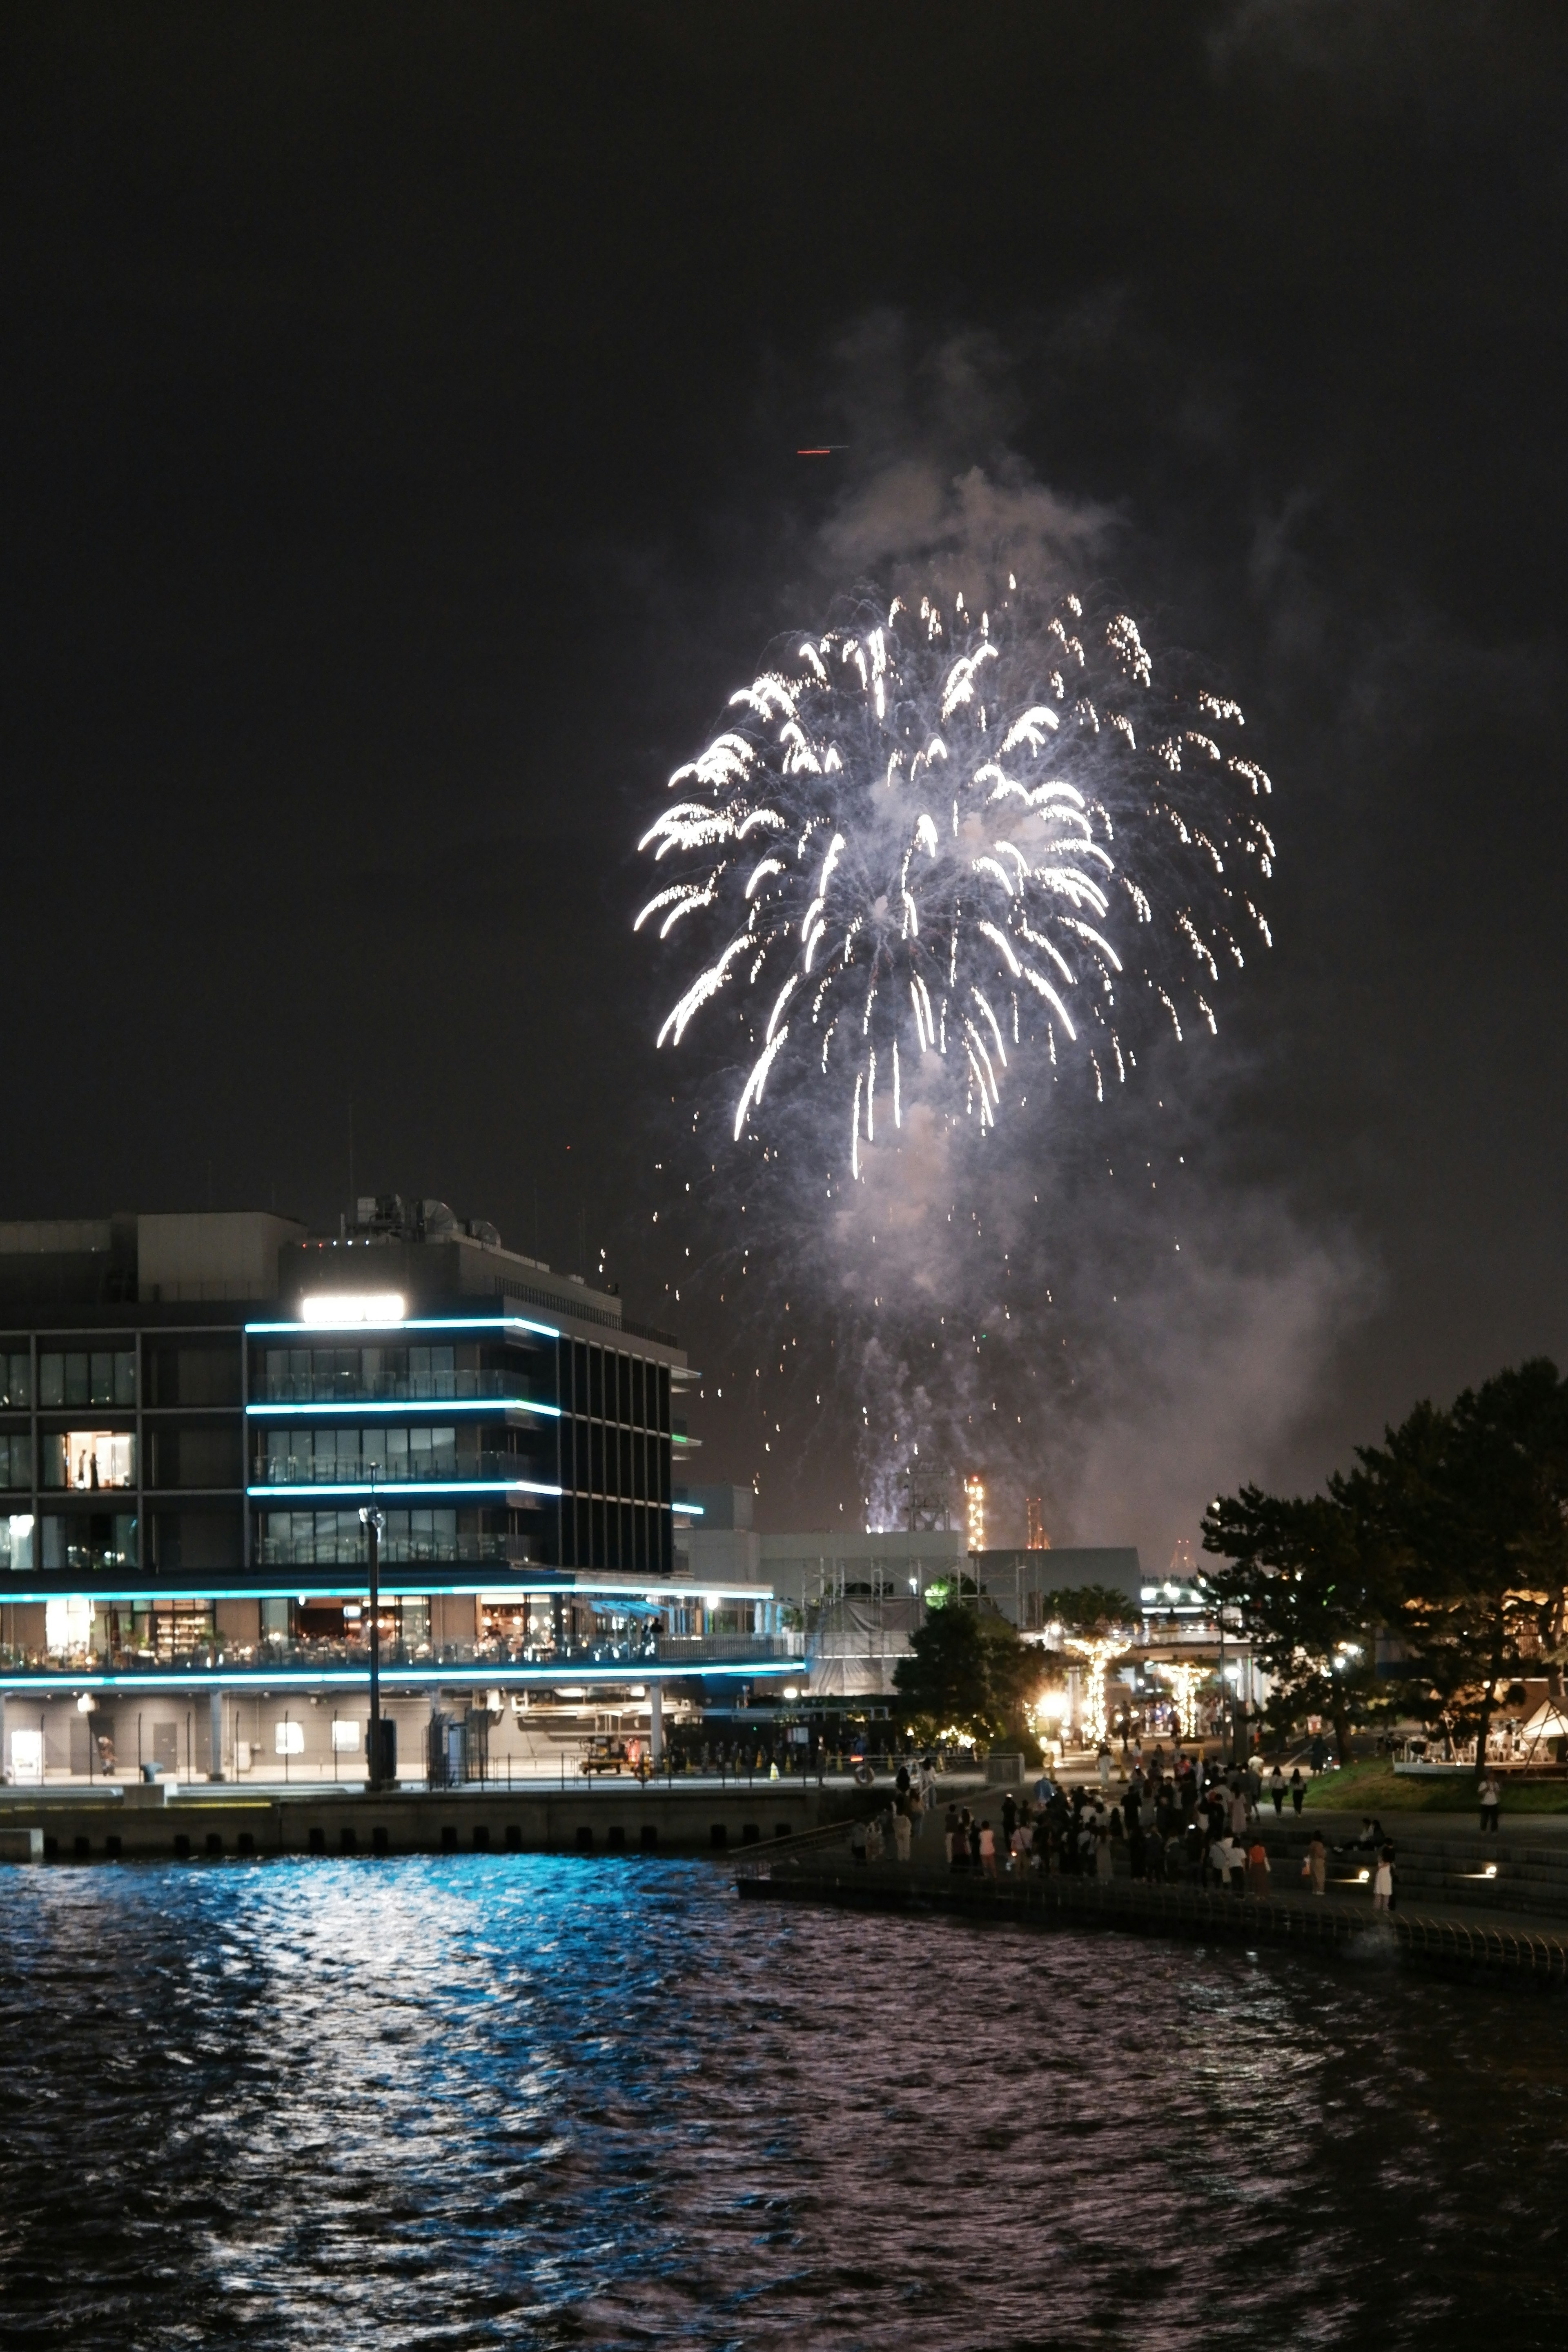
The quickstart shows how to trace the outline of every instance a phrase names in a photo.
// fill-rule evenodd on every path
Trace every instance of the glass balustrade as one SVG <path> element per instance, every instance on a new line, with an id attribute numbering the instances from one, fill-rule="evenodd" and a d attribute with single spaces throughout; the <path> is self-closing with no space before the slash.
<path id="1" fill-rule="evenodd" d="M 555 1481 L 546 1471 L 514 1454 L 492 1452 L 461 1453 L 452 1448 L 399 1455 L 288 1454 L 269 1454 L 254 1461 L 252 1483 L 288 1488 L 362 1484 L 392 1486 L 405 1483 L 466 1480 Z"/>
<path id="2" fill-rule="evenodd" d="M 415 1373 L 381 1373 L 371 1375 L 357 1370 L 328 1371 L 311 1370 L 297 1371 L 261 1371 L 253 1378 L 252 1402 L 306 1402 L 485 1401 L 527 1404 L 534 1401 L 528 1381 L 522 1375 L 483 1370 L 458 1370 Z"/>

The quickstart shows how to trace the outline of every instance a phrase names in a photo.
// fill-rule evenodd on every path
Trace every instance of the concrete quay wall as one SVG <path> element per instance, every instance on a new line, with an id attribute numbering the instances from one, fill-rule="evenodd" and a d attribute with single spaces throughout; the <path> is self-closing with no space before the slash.
<path id="1" fill-rule="evenodd" d="M 37 1831 L 44 1862 L 493 1852 L 711 1854 L 769 1845 L 848 1820 L 864 1803 L 850 1792 L 785 1781 L 746 1788 L 642 1786 L 631 1780 L 574 1790 L 459 1788 L 447 1791 L 403 1790 L 374 1799 L 362 1791 L 255 1795 L 213 1789 L 188 1792 L 132 1787 L 120 1795 L 7 1793 L 0 1801 L 0 1832 L 23 1833 L 0 1842 L 0 1859 L 22 1859 L 25 1832 Z"/>

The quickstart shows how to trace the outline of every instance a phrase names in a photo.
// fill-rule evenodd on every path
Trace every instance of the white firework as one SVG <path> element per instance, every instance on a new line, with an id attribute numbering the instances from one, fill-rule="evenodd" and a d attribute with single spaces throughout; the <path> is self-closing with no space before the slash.
<path id="1" fill-rule="evenodd" d="M 635 927 L 705 943 L 704 958 L 659 1028 L 658 1045 L 678 1045 L 705 1006 L 737 1000 L 750 1051 L 736 1084 L 731 1129 L 737 1140 L 784 1094 L 810 1086 L 824 1115 L 842 1116 L 853 1176 L 881 1118 L 900 1129 L 915 1104 L 993 1127 L 1015 1097 L 1016 1064 L 1081 1055 L 1098 1093 L 1126 1077 L 1149 1020 L 1216 1029 L 1212 1000 L 1223 973 L 1241 970 L 1252 940 L 1271 943 L 1261 903 L 1276 851 L 1260 812 L 1269 778 L 1239 752 L 1241 709 L 1209 689 L 1162 691 L 1136 622 L 1116 611 L 1091 624 L 1076 594 L 1045 606 L 1014 592 L 994 613 L 858 602 L 821 632 L 777 640 L 760 676 L 732 697 L 723 730 L 668 779 L 671 799 L 640 842 L 661 875 Z"/>

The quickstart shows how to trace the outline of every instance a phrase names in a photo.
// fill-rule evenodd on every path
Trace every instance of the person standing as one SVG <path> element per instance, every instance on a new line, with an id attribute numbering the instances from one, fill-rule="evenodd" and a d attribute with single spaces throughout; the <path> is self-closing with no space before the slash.
<path id="1" fill-rule="evenodd" d="M 945 1859 L 950 1868 L 956 1866 L 957 1843 L 960 1826 L 958 1811 L 954 1806 L 949 1805 L 944 1826 L 944 1841 Z"/>
<path id="2" fill-rule="evenodd" d="M 1113 1758 L 1111 1749 L 1108 1743 L 1102 1739 L 1100 1745 L 1097 1759 L 1098 1777 L 1102 1792 L 1108 1791 Z"/>
<path id="3" fill-rule="evenodd" d="M 1295 1767 L 1292 1772 L 1289 1786 L 1289 1791 L 1295 1815 L 1300 1817 L 1304 1800 L 1305 1785 L 1299 1767 Z"/>
<path id="4" fill-rule="evenodd" d="M 1389 1909 L 1393 1892 L 1393 1871 L 1391 1849 L 1385 1845 L 1380 1852 L 1373 1874 L 1373 1901 L 1374 1911 L 1385 1912 Z"/>
<path id="5" fill-rule="evenodd" d="M 979 1864 L 984 1874 L 994 1880 L 997 1877 L 995 1842 L 994 1833 L 989 1821 L 984 1821 L 979 1826 Z"/>
<path id="6" fill-rule="evenodd" d="M 1498 1832 L 1500 1795 L 1498 1782 L 1489 1769 L 1483 1772 L 1478 1790 L 1479 1809 L 1479 1827 L 1481 1832 Z"/>
<path id="7" fill-rule="evenodd" d="M 912 1823 L 906 1801 L 899 1806 L 894 1816 L 894 1832 L 896 1860 L 906 1864 L 910 1862 Z"/>
<path id="8" fill-rule="evenodd" d="M 1321 1896 L 1325 1894 L 1327 1850 L 1321 1832 L 1315 1830 L 1310 1843 L 1304 1873 L 1310 1879 L 1311 1892 L 1314 1896 Z"/>
<path id="9" fill-rule="evenodd" d="M 1098 1879 L 1103 1881 L 1110 1879 L 1113 1874 L 1113 1858 L 1110 1836 L 1102 1828 L 1097 1834 L 1095 1855 L 1095 1872 Z"/>
<path id="10" fill-rule="evenodd" d="M 1002 1829 L 1005 1843 L 1010 1848 L 1013 1832 L 1017 1823 L 1017 1806 L 1015 1797 L 1009 1790 L 1004 1796 L 1001 1809 Z"/>
<path id="11" fill-rule="evenodd" d="M 1269 1892 L 1270 1868 L 1268 1853 L 1260 1835 L 1257 1835 L 1247 1853 L 1246 1875 L 1247 1892 L 1257 1897 L 1267 1896 Z"/>
<path id="12" fill-rule="evenodd" d="M 1269 1789 L 1277 1818 L 1281 1817 L 1286 1784 L 1280 1766 L 1276 1762 L 1270 1777 Z"/>

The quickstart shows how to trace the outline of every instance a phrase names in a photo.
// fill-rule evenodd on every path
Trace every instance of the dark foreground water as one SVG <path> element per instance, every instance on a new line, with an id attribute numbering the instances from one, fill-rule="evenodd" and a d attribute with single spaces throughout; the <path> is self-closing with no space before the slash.
<path id="1" fill-rule="evenodd" d="M 0 2333 L 6 2347 L 1074 2347 L 1449 2344 L 1462 2324 L 1525 2352 L 1555 2341 L 1568 2198 L 1568 2001 L 1101 1934 L 1038 1934 L 747 1906 L 705 1864 L 498 1858 L 0 1872 Z"/>

